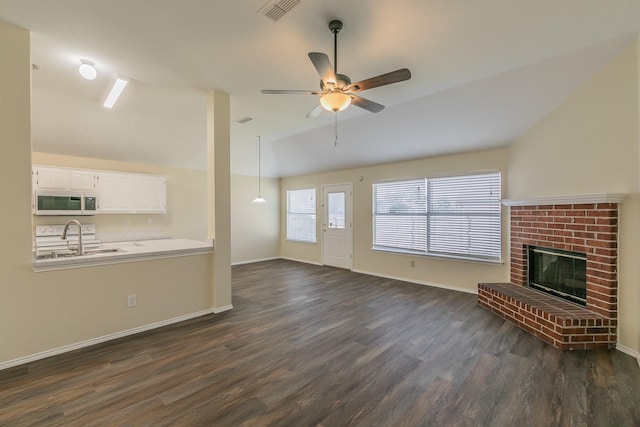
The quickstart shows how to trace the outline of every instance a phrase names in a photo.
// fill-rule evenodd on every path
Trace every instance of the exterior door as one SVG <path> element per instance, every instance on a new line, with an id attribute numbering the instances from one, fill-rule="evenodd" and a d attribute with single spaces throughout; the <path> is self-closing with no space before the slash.
<path id="1" fill-rule="evenodd" d="M 322 248 L 323 254 L 323 264 L 336 267 L 350 269 L 352 268 L 352 183 L 346 184 L 334 185 L 322 185 L 323 201 L 322 205 L 323 211 L 322 215 L 323 223 Z"/>

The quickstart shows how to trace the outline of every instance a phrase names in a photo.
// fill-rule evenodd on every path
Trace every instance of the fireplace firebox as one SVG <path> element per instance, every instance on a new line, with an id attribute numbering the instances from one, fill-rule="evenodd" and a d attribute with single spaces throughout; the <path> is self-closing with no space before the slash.
<path id="1" fill-rule="evenodd" d="M 528 251 L 528 278 L 529 286 L 575 303 L 586 306 L 586 254 L 536 246 L 529 246 Z"/>

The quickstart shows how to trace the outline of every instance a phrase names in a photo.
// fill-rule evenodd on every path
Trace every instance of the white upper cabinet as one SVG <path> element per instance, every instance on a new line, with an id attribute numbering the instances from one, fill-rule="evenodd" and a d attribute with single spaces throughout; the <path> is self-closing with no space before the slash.
<path id="1" fill-rule="evenodd" d="M 32 171 L 33 177 L 33 188 L 36 189 L 59 190 L 69 190 L 69 170 L 67 169 L 56 168 L 34 167 Z"/>
<path id="2" fill-rule="evenodd" d="M 96 175 L 94 171 L 69 170 L 69 189 L 74 190 L 91 191 L 95 190 L 95 179 Z"/>
<path id="3" fill-rule="evenodd" d="M 133 204 L 133 181 L 132 174 L 104 172 L 97 172 L 96 196 L 97 202 L 97 213 L 131 213 L 134 211 Z"/>
<path id="4" fill-rule="evenodd" d="M 134 210 L 138 213 L 166 213 L 166 179 L 162 176 L 156 176 L 138 175 L 134 177 Z"/>
<path id="5" fill-rule="evenodd" d="M 166 177 L 157 175 L 91 170 L 85 170 L 38 166 L 34 166 L 32 171 L 33 179 L 33 189 L 56 190 L 95 191 L 97 203 L 97 213 L 111 214 L 116 213 L 166 213 Z"/>
<path id="6" fill-rule="evenodd" d="M 33 180 L 33 189 L 56 190 L 95 191 L 95 175 L 94 171 L 80 170 L 72 169 L 36 166 L 32 168 Z"/>
<path id="7" fill-rule="evenodd" d="M 109 172 L 97 172 L 97 188 L 98 213 L 166 213 L 166 178 L 163 176 Z"/>

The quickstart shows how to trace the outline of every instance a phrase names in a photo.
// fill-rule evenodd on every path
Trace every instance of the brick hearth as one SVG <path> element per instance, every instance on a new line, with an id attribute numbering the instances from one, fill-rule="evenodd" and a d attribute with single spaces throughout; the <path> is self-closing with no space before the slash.
<path id="1" fill-rule="evenodd" d="M 509 319 L 540 338 L 561 349 L 593 349 L 614 347 L 616 340 L 617 314 L 617 250 L 618 203 L 551 204 L 510 205 L 510 250 L 511 284 L 478 284 L 478 301 L 480 305 L 505 318 Z M 565 301 L 528 287 L 528 248 L 531 246 L 585 253 L 587 258 L 586 297 L 586 307 Z"/>
<path id="2" fill-rule="evenodd" d="M 616 338 L 616 328 L 612 324 L 611 320 L 576 304 L 562 300 L 534 289 L 510 283 L 482 284 L 478 284 L 478 303 L 489 310 L 502 317 L 515 323 L 523 329 L 561 350 L 584 350 L 608 348 L 615 344 Z"/>

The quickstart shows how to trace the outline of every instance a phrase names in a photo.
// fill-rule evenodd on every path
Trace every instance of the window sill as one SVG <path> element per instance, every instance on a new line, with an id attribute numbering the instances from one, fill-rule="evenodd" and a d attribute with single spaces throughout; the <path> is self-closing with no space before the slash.
<path id="1" fill-rule="evenodd" d="M 501 260 L 493 260 L 481 258 L 464 256 L 448 255 L 443 254 L 429 253 L 398 249 L 375 247 L 375 246 L 371 248 L 373 251 L 405 255 L 433 258 L 446 260 L 461 261 L 485 264 L 500 265 L 505 263 Z"/>
<path id="2" fill-rule="evenodd" d="M 318 243 L 317 242 L 311 241 L 298 240 L 290 239 L 285 239 L 285 241 L 295 243 L 312 244 L 314 245 Z"/>

